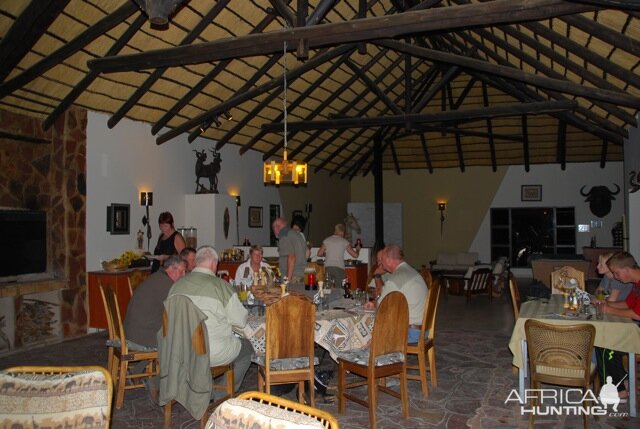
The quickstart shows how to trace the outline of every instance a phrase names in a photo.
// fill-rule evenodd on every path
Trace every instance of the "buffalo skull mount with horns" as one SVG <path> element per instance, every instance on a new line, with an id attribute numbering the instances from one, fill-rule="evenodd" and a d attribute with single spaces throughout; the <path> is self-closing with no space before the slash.
<path id="1" fill-rule="evenodd" d="M 586 185 L 581 188 L 580 192 L 582 196 L 586 197 L 585 202 L 589 202 L 590 209 L 593 214 L 598 217 L 601 218 L 607 215 L 611 210 L 611 202 L 620 191 L 620 187 L 615 183 L 616 191 L 611 191 L 605 186 L 594 186 L 586 194 L 584 191 Z"/>

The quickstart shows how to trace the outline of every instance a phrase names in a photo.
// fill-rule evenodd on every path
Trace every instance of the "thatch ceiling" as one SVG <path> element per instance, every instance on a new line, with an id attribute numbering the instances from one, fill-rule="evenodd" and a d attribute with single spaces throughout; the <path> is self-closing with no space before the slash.
<path id="1" fill-rule="evenodd" d="M 171 140 L 182 133 L 212 139 L 212 146 L 237 145 L 241 153 L 251 149 L 262 151 L 265 159 L 282 156 L 283 78 L 283 42 L 287 40 L 289 157 L 307 160 L 316 171 L 322 169 L 347 177 L 370 172 L 375 138 L 382 142 L 384 169 L 411 169 L 514 165 L 622 160 L 622 143 L 640 105 L 640 77 L 638 71 L 640 47 L 640 6 L 638 0 L 498 0 L 485 2 L 462 0 L 257 0 L 185 0 L 171 16 L 167 29 L 153 28 L 133 0 L 34 0 L 0 2 L 0 108 L 41 118 L 46 129 L 70 104 L 110 114 L 109 126 L 114 128 L 123 117 L 152 123 L 158 144 L 178 144 Z"/>

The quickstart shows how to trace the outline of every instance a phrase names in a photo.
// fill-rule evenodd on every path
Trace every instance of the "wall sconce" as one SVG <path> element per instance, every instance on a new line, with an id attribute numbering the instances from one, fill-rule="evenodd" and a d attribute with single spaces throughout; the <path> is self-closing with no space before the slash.
<path id="1" fill-rule="evenodd" d="M 444 213 L 446 209 L 446 203 L 444 202 L 438 202 L 438 209 L 440 212 L 441 232 L 441 236 L 443 232 L 443 226 L 445 219 Z"/>
<path id="2" fill-rule="evenodd" d="M 239 236 L 240 238 L 239 229 L 239 208 L 241 205 L 241 199 L 240 195 L 236 195 L 235 197 L 236 203 L 236 241 L 237 245 L 240 245 L 240 243 Z"/>
<path id="3" fill-rule="evenodd" d="M 140 192 L 140 205 L 146 208 L 146 215 L 142 219 L 142 224 L 147 227 L 147 249 L 150 250 L 150 240 L 152 237 L 152 233 L 150 224 L 149 211 L 149 207 L 153 205 L 153 192 Z"/>

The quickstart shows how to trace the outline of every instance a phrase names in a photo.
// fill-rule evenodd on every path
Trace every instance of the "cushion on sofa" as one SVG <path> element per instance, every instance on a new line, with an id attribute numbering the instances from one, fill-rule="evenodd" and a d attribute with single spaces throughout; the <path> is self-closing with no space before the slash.
<path id="1" fill-rule="evenodd" d="M 478 260 L 478 253 L 476 252 L 460 252 L 456 254 L 456 263 L 459 265 L 471 266 L 475 264 Z"/>
<path id="2" fill-rule="evenodd" d="M 436 265 L 444 265 L 448 266 L 457 265 L 457 254 L 453 253 L 439 253 L 437 257 Z"/>

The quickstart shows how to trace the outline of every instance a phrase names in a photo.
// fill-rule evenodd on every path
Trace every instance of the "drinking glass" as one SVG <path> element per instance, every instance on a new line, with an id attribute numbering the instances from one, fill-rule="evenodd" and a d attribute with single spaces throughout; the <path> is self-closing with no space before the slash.
<path id="1" fill-rule="evenodd" d="M 246 303 L 248 295 L 249 287 L 249 285 L 243 282 L 239 284 L 238 298 L 239 298 L 242 303 Z"/>
<path id="2" fill-rule="evenodd" d="M 368 300 L 371 301 L 376 301 L 377 299 L 377 292 L 376 287 L 368 287 L 367 290 Z"/>
<path id="3" fill-rule="evenodd" d="M 598 320 L 602 320 L 603 318 L 604 313 L 603 312 L 603 308 L 605 304 L 603 301 L 596 301 L 594 307 L 595 307 L 595 311 L 596 319 Z"/>

